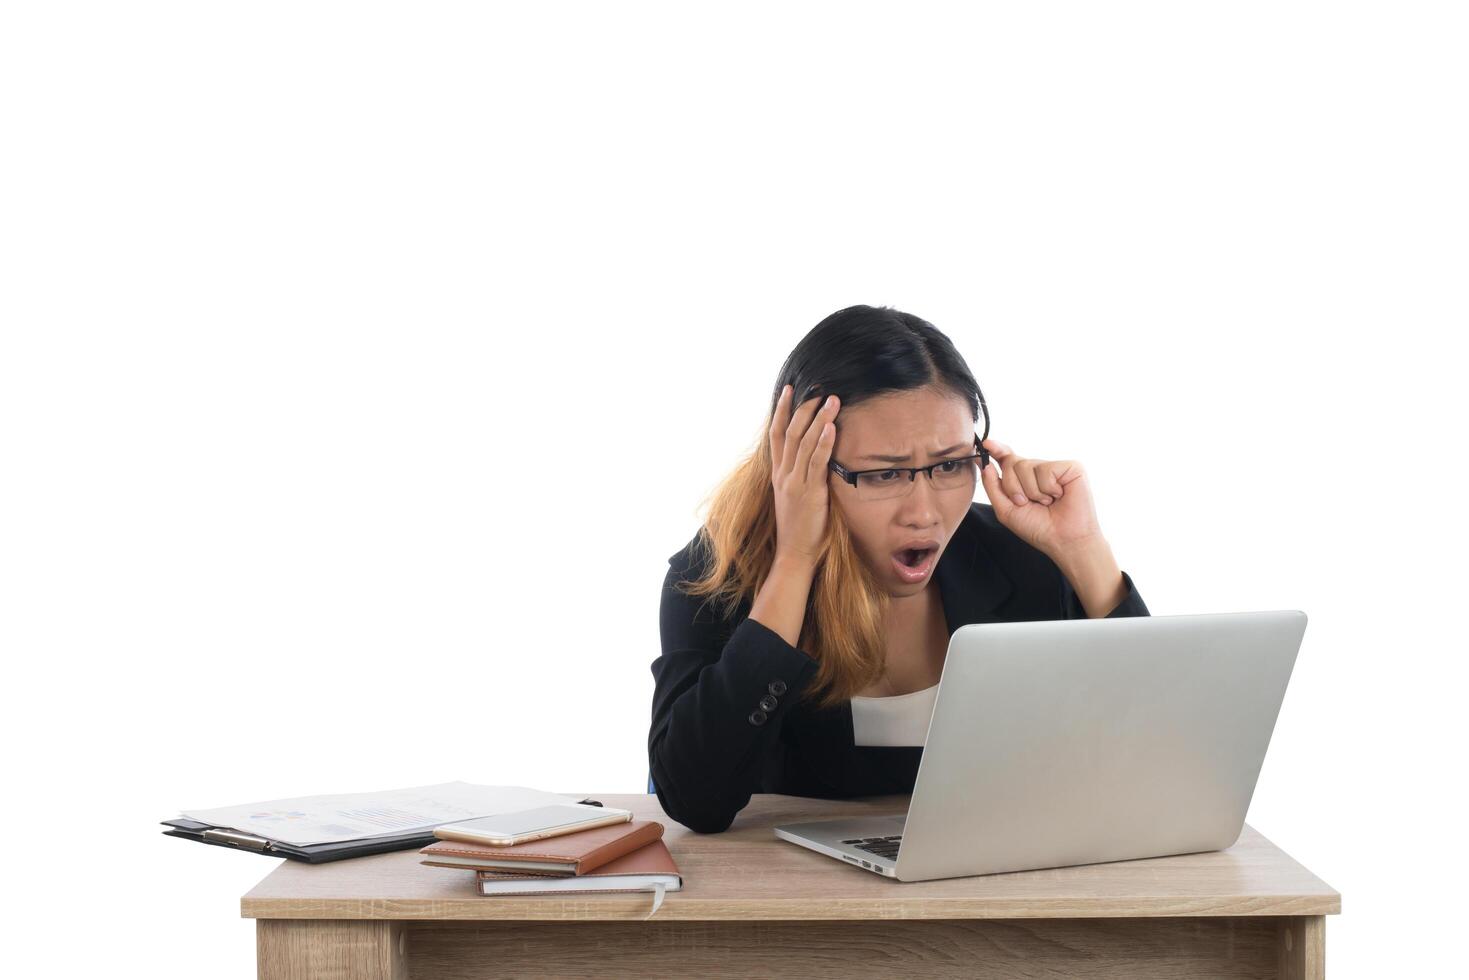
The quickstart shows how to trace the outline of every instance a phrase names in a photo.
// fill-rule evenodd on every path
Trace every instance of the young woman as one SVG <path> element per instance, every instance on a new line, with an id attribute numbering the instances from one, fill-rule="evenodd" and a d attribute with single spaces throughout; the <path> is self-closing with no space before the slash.
<path id="1" fill-rule="evenodd" d="M 652 665 L 655 684 L 648 746 L 651 778 L 667 815 L 697 832 L 723 832 L 755 791 L 827 798 L 911 792 L 950 635 L 966 623 L 1149 615 L 1129 576 L 1119 568 L 1097 522 L 1087 478 L 1080 462 L 1029 459 L 973 431 L 985 404 L 975 378 L 947 336 L 923 319 L 891 309 L 858 305 L 831 314 L 808 333 L 783 364 L 758 446 L 716 491 L 702 528 L 670 560 L 659 609 L 662 653 Z M 981 483 L 990 504 L 973 499 Z"/>

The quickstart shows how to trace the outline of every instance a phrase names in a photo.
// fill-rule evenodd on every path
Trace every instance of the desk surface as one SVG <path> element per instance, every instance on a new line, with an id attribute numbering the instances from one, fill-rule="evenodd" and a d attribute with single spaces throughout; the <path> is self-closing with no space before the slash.
<path id="1" fill-rule="evenodd" d="M 906 795 L 835 801 L 758 793 L 724 834 L 696 834 L 666 817 L 654 795 L 591 794 L 591 798 L 665 824 L 664 840 L 683 874 L 682 890 L 667 893 L 657 920 L 975 919 L 1194 916 L 1310 916 L 1340 913 L 1340 894 L 1247 825 L 1235 845 L 1222 851 L 1052 869 L 914 882 L 893 881 L 775 838 L 772 826 L 795 821 L 906 812 Z M 241 899 L 242 917 L 279 919 L 606 920 L 639 919 L 648 913 L 647 893 L 488 897 L 477 894 L 472 871 L 424 866 L 416 849 L 313 865 L 286 860 Z"/>

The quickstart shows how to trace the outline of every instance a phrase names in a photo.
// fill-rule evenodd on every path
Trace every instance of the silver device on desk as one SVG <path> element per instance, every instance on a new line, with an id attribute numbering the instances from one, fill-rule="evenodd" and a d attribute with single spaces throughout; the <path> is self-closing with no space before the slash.
<path id="1" fill-rule="evenodd" d="M 952 634 L 907 814 L 785 824 L 774 828 L 777 837 L 897 880 L 912 881 L 1089 864 L 1224 849 L 1238 840 L 1306 626 L 1304 611 L 1272 611 L 962 625 Z"/>

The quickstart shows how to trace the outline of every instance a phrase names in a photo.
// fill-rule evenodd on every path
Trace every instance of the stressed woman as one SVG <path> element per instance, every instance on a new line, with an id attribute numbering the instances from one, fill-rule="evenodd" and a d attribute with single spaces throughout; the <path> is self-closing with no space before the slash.
<path id="1" fill-rule="evenodd" d="M 665 813 L 696 832 L 722 832 L 756 792 L 831 798 L 911 792 L 951 633 L 969 623 L 1148 615 L 1130 577 L 1119 568 L 1097 522 L 1086 471 L 1077 461 L 1026 458 L 988 436 L 988 409 L 971 371 L 946 335 L 919 317 L 886 308 L 853 305 L 824 319 L 801 340 L 782 366 L 757 447 L 716 490 L 702 527 L 670 560 L 660 605 L 661 654 L 652 665 L 655 684 L 648 746 L 651 778 Z M 989 504 L 974 499 L 981 484 Z"/>

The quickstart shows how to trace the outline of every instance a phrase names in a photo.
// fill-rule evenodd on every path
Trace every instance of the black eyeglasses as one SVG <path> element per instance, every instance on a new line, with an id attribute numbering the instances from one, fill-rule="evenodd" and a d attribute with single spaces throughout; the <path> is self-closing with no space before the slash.
<path id="1" fill-rule="evenodd" d="M 905 495 L 911 492 L 918 473 L 923 472 L 936 490 L 951 490 L 974 486 L 977 471 L 989 464 L 990 456 L 981 443 L 989 436 L 989 414 L 981 395 L 979 401 L 984 419 L 984 433 L 974 439 L 975 453 L 971 455 L 942 461 L 922 467 L 888 467 L 866 470 L 851 471 L 834 460 L 829 462 L 829 468 L 854 487 L 860 500 L 881 499 Z M 909 474 L 907 481 L 900 478 L 903 473 Z M 973 463 L 979 460 L 977 469 Z"/>

